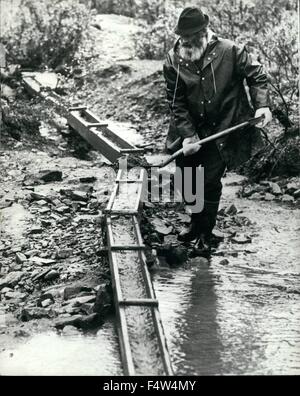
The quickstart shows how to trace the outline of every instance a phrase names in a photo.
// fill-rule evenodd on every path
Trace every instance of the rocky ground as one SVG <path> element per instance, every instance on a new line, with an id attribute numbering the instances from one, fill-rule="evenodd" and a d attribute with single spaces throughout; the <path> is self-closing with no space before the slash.
<path id="1" fill-rule="evenodd" d="M 36 326 L 36 319 L 50 319 L 48 325 L 60 328 L 74 323 L 75 327 L 84 328 L 103 323 L 103 316 L 111 307 L 109 284 L 109 267 L 102 253 L 103 242 L 102 237 L 103 218 L 102 210 L 106 205 L 115 173 L 102 162 L 96 161 L 85 161 L 66 156 L 62 158 L 37 149 L 15 151 L 3 151 L 0 156 L 1 168 L 1 184 L 3 188 L 0 195 L 1 223 L 0 249 L 1 253 L 1 277 L 0 281 L 2 334 L 17 330 L 9 326 L 11 316 L 18 318 L 20 327 L 24 328 L 24 322 L 33 321 L 34 325 L 25 328 Z"/>
<path id="2" fill-rule="evenodd" d="M 103 251 L 103 210 L 110 194 L 114 178 L 114 168 L 80 139 L 72 135 L 66 125 L 66 120 L 49 109 L 42 113 L 45 104 L 40 99 L 30 99 L 19 82 L 2 97 L 2 106 L 9 110 L 15 106 L 24 106 L 30 110 L 30 117 L 42 114 L 42 117 L 17 125 L 13 123 L 2 128 L 0 160 L 0 176 L 2 188 L 0 192 L 1 224 L 0 246 L 1 260 L 0 293 L 0 331 L 6 343 L 8 338 L 18 336 L 22 337 L 49 327 L 55 327 L 59 330 L 71 325 L 83 330 L 95 326 L 100 326 L 111 307 L 111 300 L 109 267 Z M 112 15 L 97 15 L 90 28 L 95 40 L 95 51 L 99 53 L 98 57 L 84 66 L 69 80 L 61 76 L 62 99 L 70 104 L 86 104 L 102 119 L 121 121 L 134 127 L 143 137 L 145 143 L 153 143 L 147 150 L 148 154 L 163 148 L 167 127 L 167 107 L 163 88 L 162 61 L 140 61 L 134 58 L 134 48 L 132 37 L 135 27 L 130 18 Z M 161 264 L 156 257 L 159 250 L 167 265 L 182 264 L 192 253 L 192 249 L 173 250 L 177 243 L 177 234 L 189 221 L 189 216 L 180 205 L 153 204 L 147 203 L 144 208 L 142 225 L 146 244 L 159 246 L 149 258 L 149 263 L 154 268 Z M 219 212 L 217 227 L 215 231 L 216 238 L 225 242 L 223 251 L 214 252 L 221 256 L 236 254 L 231 247 L 249 243 L 255 230 L 248 219 L 240 213 L 237 206 L 229 204 Z M 243 181 L 239 195 L 247 198 L 282 202 L 292 209 L 299 206 L 300 194 L 299 177 L 270 179 L 253 184 Z M 221 258 L 226 266 L 226 258 Z"/>

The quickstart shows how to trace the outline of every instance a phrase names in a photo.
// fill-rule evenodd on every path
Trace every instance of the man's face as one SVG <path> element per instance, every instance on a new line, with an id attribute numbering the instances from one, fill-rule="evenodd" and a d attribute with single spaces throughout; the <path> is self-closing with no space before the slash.
<path id="1" fill-rule="evenodd" d="M 182 35 L 180 38 L 180 42 L 179 55 L 185 59 L 191 61 L 195 61 L 199 60 L 205 51 L 207 46 L 207 27 L 198 32 L 191 35 Z"/>
<path id="2" fill-rule="evenodd" d="M 194 47 L 198 48 L 202 48 L 205 43 L 205 40 L 207 36 L 207 28 L 205 28 L 198 32 L 190 35 L 183 35 L 180 37 L 181 41 L 181 45 L 186 48 L 192 48 Z"/>

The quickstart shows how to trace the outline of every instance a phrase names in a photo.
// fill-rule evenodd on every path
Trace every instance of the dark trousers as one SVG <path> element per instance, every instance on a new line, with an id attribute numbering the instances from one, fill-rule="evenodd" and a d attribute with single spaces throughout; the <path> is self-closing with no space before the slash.
<path id="1" fill-rule="evenodd" d="M 193 193 L 196 194 L 196 188 L 195 181 L 197 176 L 196 172 L 196 168 L 200 165 L 204 167 L 204 203 L 203 210 L 199 213 L 192 213 L 192 222 L 196 222 L 199 228 L 199 232 L 208 235 L 210 235 L 215 225 L 220 200 L 222 191 L 222 186 L 221 179 L 226 169 L 226 165 L 219 152 L 215 143 L 211 142 L 201 147 L 201 149 L 195 154 L 188 156 L 180 156 L 176 161 L 176 165 L 181 168 L 183 176 L 184 174 L 183 167 L 192 167 L 192 185 Z M 183 178 L 182 192 L 184 189 L 184 177 Z"/>

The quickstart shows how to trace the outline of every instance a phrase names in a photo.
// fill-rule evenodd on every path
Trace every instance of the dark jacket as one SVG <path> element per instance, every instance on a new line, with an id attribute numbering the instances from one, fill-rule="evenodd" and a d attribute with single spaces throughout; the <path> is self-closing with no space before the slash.
<path id="1" fill-rule="evenodd" d="M 180 136 L 182 141 L 185 137 L 189 137 L 198 132 L 200 139 L 247 120 L 253 116 L 256 109 L 269 106 L 268 84 L 267 77 L 260 64 L 252 62 L 251 58 L 245 47 L 241 48 L 231 41 L 226 39 L 221 39 L 214 35 L 209 43 L 200 68 L 195 62 L 189 62 L 180 57 L 175 51 L 180 42 L 177 41 L 174 48 L 168 54 L 163 68 L 167 91 L 167 97 L 171 111 L 170 125 L 166 145 L 168 151 L 173 152 L 179 149 L 180 145 L 173 146 L 175 141 Z M 229 168 L 236 167 L 251 157 L 253 146 L 258 142 L 258 130 L 252 127 L 246 130 L 235 132 L 216 141 L 221 155 Z M 252 102 L 252 107 L 246 93 L 244 80 L 247 82 Z"/>

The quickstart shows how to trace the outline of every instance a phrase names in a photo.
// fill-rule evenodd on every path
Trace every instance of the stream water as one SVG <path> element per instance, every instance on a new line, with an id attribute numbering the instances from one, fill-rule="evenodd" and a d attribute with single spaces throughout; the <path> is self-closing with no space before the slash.
<path id="1" fill-rule="evenodd" d="M 78 376 L 105 375 L 122 375 L 122 370 L 119 353 L 118 340 L 116 333 L 115 333 L 113 320 L 105 323 L 101 329 L 95 334 L 83 335 L 78 333 L 64 334 L 60 335 L 55 332 L 48 332 L 37 334 L 23 342 L 16 345 L 1 352 L 0 357 L 0 371 L 1 375 L 74 375 Z"/>
<path id="2" fill-rule="evenodd" d="M 154 278 L 155 290 L 160 303 L 160 310 L 176 375 L 233 375 L 300 374 L 300 283 L 300 270 L 299 253 L 300 249 L 299 220 L 299 210 L 292 211 L 272 203 L 252 201 L 250 206 L 248 200 L 235 198 L 233 203 L 251 220 L 256 222 L 256 232 L 251 244 L 241 245 L 238 257 L 227 257 L 229 265 L 220 265 L 222 257 L 214 256 L 210 264 L 200 264 L 196 258 L 189 269 L 181 268 L 157 273 Z M 224 190 L 223 204 L 233 197 L 236 187 L 227 186 Z M 233 181 L 233 178 L 225 178 L 225 184 Z"/>

